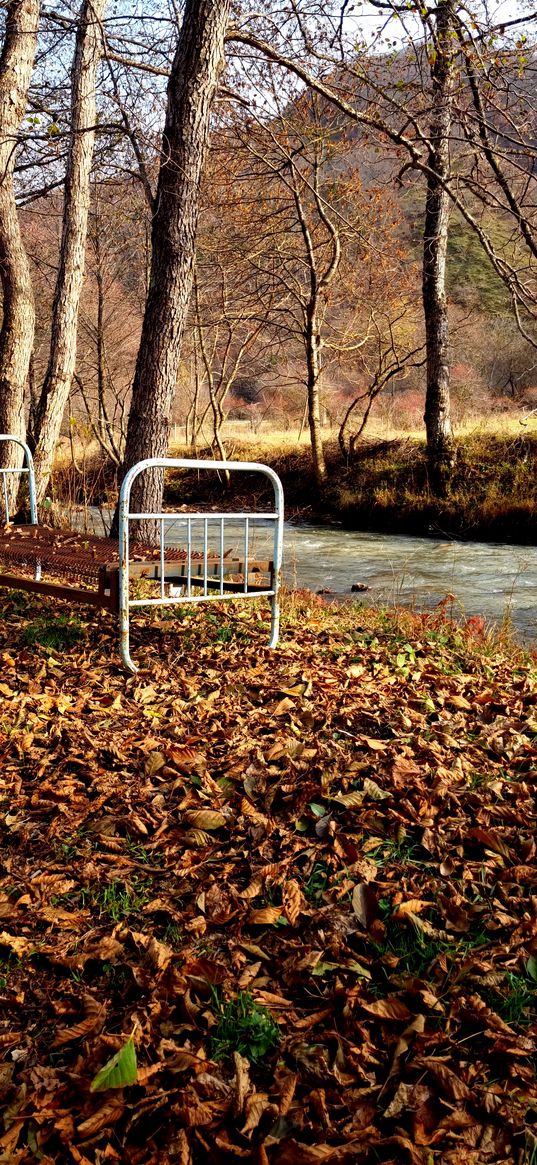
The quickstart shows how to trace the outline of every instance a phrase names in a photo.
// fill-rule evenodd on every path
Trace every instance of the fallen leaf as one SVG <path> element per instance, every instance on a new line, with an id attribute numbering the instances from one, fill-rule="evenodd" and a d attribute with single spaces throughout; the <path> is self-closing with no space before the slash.
<path id="1" fill-rule="evenodd" d="M 95 1075 L 90 1085 L 90 1091 L 93 1092 L 126 1087 L 135 1083 L 137 1078 L 137 1059 L 132 1035 L 122 1047 Z"/>
<path id="2" fill-rule="evenodd" d="M 412 1013 L 403 1001 L 396 997 L 389 997 L 369 1003 L 362 1003 L 362 1007 L 367 1013 L 383 1019 L 407 1020 L 411 1017 Z"/>

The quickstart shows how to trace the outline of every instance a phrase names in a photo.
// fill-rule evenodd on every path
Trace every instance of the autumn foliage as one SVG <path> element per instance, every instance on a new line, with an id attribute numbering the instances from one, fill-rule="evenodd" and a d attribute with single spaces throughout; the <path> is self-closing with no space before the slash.
<path id="1" fill-rule="evenodd" d="M 114 628 L 106 613 L 89 623 L 70 620 L 64 640 L 52 610 L 16 594 L 3 602 L 0 746 L 2 785 L 0 911 L 1 1153 L 8 1162 L 151 1165 L 244 1162 L 275 1165 L 380 1162 L 445 1165 L 532 1161 L 537 1021 L 535 911 L 535 785 L 537 672 L 534 657 L 488 634 L 482 624 L 456 628 L 438 611 L 422 616 L 330 607 L 288 595 L 282 645 L 271 654 L 249 608 L 204 615 L 186 610 L 177 618 L 138 624 L 136 651 L 145 668 L 127 679 L 113 661 Z M 122 1048 L 128 1067 L 132 1084 L 120 1087 Z"/>

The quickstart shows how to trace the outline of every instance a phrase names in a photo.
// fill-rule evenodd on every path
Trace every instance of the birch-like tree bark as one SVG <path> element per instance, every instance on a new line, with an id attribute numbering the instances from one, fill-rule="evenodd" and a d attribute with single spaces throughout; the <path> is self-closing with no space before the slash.
<path id="1" fill-rule="evenodd" d="M 324 269 L 320 270 L 312 235 L 307 219 L 296 168 L 292 168 L 292 192 L 297 218 L 304 244 L 308 276 L 309 292 L 303 305 L 304 321 L 304 338 L 307 372 L 307 392 L 308 418 L 313 465 L 316 483 L 320 489 L 326 481 L 327 473 L 322 436 L 321 409 L 322 349 L 322 330 L 323 314 L 321 303 L 337 273 L 341 256 L 341 245 L 335 216 L 331 216 L 327 206 L 320 197 L 319 182 L 320 158 L 318 145 L 314 152 L 312 190 L 316 213 L 326 230 L 329 242 L 329 254 Z"/>
<path id="2" fill-rule="evenodd" d="M 27 106 L 28 91 L 32 73 L 39 21 L 39 0 L 13 0 L 7 7 L 4 44 L 0 58 L 0 276 L 3 294 L 3 318 L 0 333 L 0 432 L 23 436 L 25 431 L 24 398 L 33 346 L 35 321 L 34 299 L 28 260 L 21 234 L 13 181 L 18 132 Z M 20 463 L 19 450 L 0 442 L 0 466 Z M 18 482 L 15 476 L 9 475 L 7 479 L 10 507 L 16 496 Z"/>
<path id="3" fill-rule="evenodd" d="M 167 456 L 169 424 L 176 388 L 181 346 L 191 292 L 199 206 L 199 189 L 209 136 L 209 118 L 224 60 L 224 43 L 230 0 L 187 0 L 168 86 L 166 119 L 162 142 L 162 153 L 152 230 L 152 249 L 150 282 L 135 373 L 125 452 L 124 473 L 140 460 L 153 456 Z M 162 504 L 162 473 L 152 471 L 141 475 L 133 485 L 132 506 L 135 511 L 157 512 Z M 156 523 L 148 521 L 139 524 L 138 534 L 147 542 L 156 539 Z"/>
<path id="4" fill-rule="evenodd" d="M 90 180 L 94 148 L 96 116 L 96 78 L 103 47 L 102 25 L 106 8 L 106 0 L 83 0 L 79 15 L 72 71 L 71 96 L 71 127 L 65 187 L 60 259 L 52 312 L 50 356 L 38 407 L 35 458 L 37 501 L 42 500 L 46 492 L 75 368 L 79 306 L 84 274 L 90 192 Z"/>

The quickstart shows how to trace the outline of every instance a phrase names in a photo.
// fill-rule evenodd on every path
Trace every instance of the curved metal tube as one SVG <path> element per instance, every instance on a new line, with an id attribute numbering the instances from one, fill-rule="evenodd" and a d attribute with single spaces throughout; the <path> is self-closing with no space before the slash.
<path id="1" fill-rule="evenodd" d="M 265 593 L 271 598 L 271 627 L 269 647 L 274 648 L 278 642 L 280 613 L 278 595 L 280 584 L 283 547 L 283 526 L 284 506 L 283 487 L 277 474 L 269 467 L 263 464 L 232 461 L 213 461 L 191 459 L 149 458 L 137 463 L 127 473 L 121 486 L 119 502 L 119 609 L 120 651 L 122 662 L 127 669 L 134 673 L 138 670 L 130 655 L 129 626 L 129 520 L 143 518 L 154 518 L 163 520 L 186 516 L 172 513 L 130 514 L 130 497 L 132 485 L 136 478 L 147 469 L 164 469 L 168 468 L 249 472 L 257 472 L 268 478 L 273 485 L 275 506 L 274 514 L 267 515 L 260 511 L 259 517 L 274 519 L 273 573 L 271 589 Z M 193 513 L 191 517 L 203 517 L 205 515 Z M 239 517 L 231 512 L 228 518 Z M 223 597 L 219 593 L 215 599 Z M 185 602 L 184 597 L 177 601 Z"/>
<path id="2" fill-rule="evenodd" d="M 9 522 L 9 510 L 6 487 L 6 474 L 11 473 L 28 474 L 28 482 L 30 513 L 31 523 L 36 525 L 38 521 L 37 514 L 35 483 L 35 473 L 32 455 L 28 446 L 22 439 L 10 434 L 0 434 L 0 441 L 14 443 L 21 447 L 24 454 L 23 466 L 19 468 L 13 467 L 8 467 L 0 469 L 0 473 L 3 477 L 4 485 L 4 502 L 6 514 L 6 522 Z"/>

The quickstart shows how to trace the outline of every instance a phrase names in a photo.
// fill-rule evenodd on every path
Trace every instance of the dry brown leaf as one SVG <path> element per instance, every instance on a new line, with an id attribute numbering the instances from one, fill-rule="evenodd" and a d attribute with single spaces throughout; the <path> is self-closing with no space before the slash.
<path id="1" fill-rule="evenodd" d="M 238 981 L 238 985 L 241 990 L 247 989 L 256 979 L 262 967 L 262 961 L 260 960 L 252 964 L 248 964 L 241 973 Z"/>
<path id="2" fill-rule="evenodd" d="M 23 937 L 15 936 L 3 930 L 0 934 L 0 946 L 5 946 L 14 954 L 19 958 L 23 958 L 32 953 L 35 949 L 35 943 Z"/>
<path id="3" fill-rule="evenodd" d="M 59 1047 L 73 1041 L 82 1039 L 91 1032 L 98 1030 L 102 1027 L 105 1017 L 105 1007 L 88 994 L 83 1000 L 85 1018 L 75 1025 L 69 1028 L 58 1028 L 52 1046 Z"/>
<path id="4" fill-rule="evenodd" d="M 365 669 L 363 665 L 353 663 L 346 669 L 346 673 L 349 678 L 359 678 L 365 674 Z"/>
<path id="5" fill-rule="evenodd" d="M 187 746 L 173 745 L 167 749 L 168 759 L 179 769 L 188 773 L 194 770 L 204 770 L 206 766 L 206 758 L 204 753 L 197 749 Z"/>
<path id="6" fill-rule="evenodd" d="M 254 996 L 256 1000 L 272 1008 L 288 1008 L 292 1007 L 292 1002 L 290 999 L 273 992 L 259 988 L 254 991 Z"/>
<path id="7" fill-rule="evenodd" d="M 312 1013 L 294 1022 L 293 1026 L 295 1030 L 304 1031 L 309 1030 L 328 1019 L 331 1014 L 331 1008 L 328 1007 Z"/>
<path id="8" fill-rule="evenodd" d="M 293 1137 L 284 1141 L 280 1150 L 274 1158 L 276 1165 L 320 1165 L 337 1157 L 340 1150 L 345 1148 L 344 1144 L 331 1146 L 327 1145 L 310 1145 L 298 1142 Z"/>
<path id="9" fill-rule="evenodd" d="M 267 1108 L 272 1107 L 267 1093 L 255 1092 L 247 1097 L 246 1101 L 244 1114 L 246 1119 L 241 1131 L 242 1135 L 248 1135 L 250 1138 L 252 1133 L 257 1128 L 262 1117 Z"/>
<path id="10" fill-rule="evenodd" d="M 192 1087 L 188 1087 L 182 1091 L 181 1099 L 177 1104 L 177 1116 L 187 1128 L 200 1128 L 211 1125 L 222 1107 L 218 1101 L 205 1102 L 201 1100 Z"/>
<path id="11" fill-rule="evenodd" d="M 296 706 L 294 701 L 285 696 L 273 709 L 273 716 L 282 716 L 294 710 Z"/>
<path id="12" fill-rule="evenodd" d="M 394 1165 L 512 1160 L 536 1084 L 536 1036 L 532 1029 L 537 867 L 535 788 L 537 681 L 530 657 L 474 637 L 465 663 L 464 628 L 445 623 L 442 611 L 393 617 L 362 610 L 359 632 L 350 611 L 291 616 L 280 653 L 261 649 L 262 622 L 247 640 L 222 642 L 200 612 L 187 618 L 192 651 L 164 619 L 158 653 L 153 653 L 154 624 L 137 617 L 137 652 L 146 677 L 127 679 L 105 658 L 92 623 L 85 622 L 84 645 L 56 657 L 21 647 L 31 608 L 20 618 L 6 595 L 10 616 L 0 622 L 0 662 L 8 647 L 14 661 L 0 733 L 0 775 L 7 840 L 0 875 L 0 915 L 14 945 L 0 945 L 5 965 L 0 978 L 0 1099 L 13 1165 L 37 1150 L 46 1165 L 62 1162 L 147 1165 L 244 1162 L 248 1165 L 351 1165 L 376 1155 Z M 282 1039 L 253 1071 L 211 1061 L 218 1017 L 211 1001 L 216 988 L 224 1001 L 248 992 L 247 1008 L 269 1010 Z M 137 1086 L 103 1115 L 84 1087 L 134 1026 L 141 1055 Z M 496 1013 L 511 991 L 511 975 L 526 983 L 528 1028 L 508 1024 Z M 393 663 L 397 642 L 411 641 L 422 673 L 402 679 Z M 106 1009 L 106 1027 L 87 1029 L 83 991 Z M 118 890 L 119 924 L 99 905 L 104 886 Z M 57 1069 L 47 1061 L 56 1026 L 66 1037 Z M 219 813 L 217 830 L 197 827 L 188 814 Z M 43 1014 L 43 1038 L 30 1038 L 27 1022 Z M 251 614 L 238 603 L 227 609 L 238 625 Z M 487 939 L 466 952 L 460 932 Z M 471 701 L 475 713 L 451 703 L 452 691 Z M 109 616 L 102 617 L 97 636 L 110 644 Z M 421 936 L 439 951 L 429 962 Z M 311 675 L 316 702 L 305 703 Z M 368 989 L 383 980 L 382 996 Z"/>
<path id="13" fill-rule="evenodd" d="M 363 804 L 365 794 L 363 791 L 355 790 L 346 794 L 339 793 L 335 799 L 337 803 L 342 805 L 347 808 L 357 808 L 362 806 Z"/>
<path id="14" fill-rule="evenodd" d="M 118 1092 L 114 1097 L 109 1099 L 97 1110 L 89 1117 L 77 1126 L 77 1132 L 78 1136 L 84 1139 L 89 1139 L 102 1129 L 114 1124 L 120 1119 L 124 1111 L 124 1105 Z"/>
<path id="15" fill-rule="evenodd" d="M 146 951 L 149 959 L 154 967 L 161 971 L 166 969 L 169 965 L 173 957 L 174 953 L 172 948 L 166 944 L 158 940 L 151 934 L 147 934 L 143 932 L 131 932 L 138 945 Z"/>
<path id="16" fill-rule="evenodd" d="M 498 833 L 480 828 L 481 827 L 474 827 L 469 832 L 469 836 L 482 842 L 487 848 L 504 857 L 510 858 L 510 850 L 508 846 Z"/>
<path id="17" fill-rule="evenodd" d="M 89 911 L 82 911 L 75 913 L 70 912 L 59 906 L 52 906 L 50 907 L 42 907 L 39 911 L 40 917 L 61 929 L 78 931 L 83 923 L 89 916 Z"/>
<path id="18" fill-rule="evenodd" d="M 12 1161 L 15 1165 L 20 1160 L 22 1155 L 26 1156 L 26 1147 L 21 1152 L 21 1156 L 14 1157 L 13 1155 L 18 1141 L 23 1129 L 22 1122 L 14 1121 L 4 1132 L 0 1134 L 0 1147 L 3 1151 L 0 1157 L 1 1165 L 12 1165 Z"/>
<path id="19" fill-rule="evenodd" d="M 88 1157 L 79 1150 L 76 1145 L 72 1143 L 72 1136 L 69 1145 L 69 1149 L 72 1159 L 75 1163 L 75 1165 L 92 1165 Z"/>
<path id="20" fill-rule="evenodd" d="M 246 1100 L 250 1088 L 249 1067 L 249 1061 L 239 1053 L 235 1051 L 233 1054 L 233 1058 L 235 1070 L 235 1078 L 234 1082 L 235 1088 L 234 1111 L 237 1116 L 242 1116 Z"/>
<path id="21" fill-rule="evenodd" d="M 94 939 L 90 939 L 84 944 L 84 948 L 71 955 L 65 953 L 65 948 L 58 947 L 47 950 L 47 954 L 51 961 L 59 965 L 77 970 L 83 969 L 88 961 L 94 960 L 115 963 L 124 956 L 125 950 L 124 945 L 112 935 L 103 935 Z M 69 946 L 73 946 L 72 939 Z"/>
<path id="22" fill-rule="evenodd" d="M 192 1152 L 188 1140 L 186 1132 L 184 1129 L 178 1129 L 176 1135 L 176 1151 L 177 1165 L 192 1165 Z"/>
<path id="23" fill-rule="evenodd" d="M 499 873 L 498 880 L 503 883 L 531 884 L 537 882 L 537 867 L 528 865 L 515 865 Z"/>
<path id="24" fill-rule="evenodd" d="M 256 877 L 246 888 L 238 893 L 238 897 L 249 900 L 259 896 L 262 891 L 262 883 L 261 879 Z"/>
<path id="25" fill-rule="evenodd" d="M 382 789 L 373 779 L 366 777 L 363 783 L 363 792 L 364 796 L 376 801 L 381 801 L 390 797 L 392 795 L 387 791 Z"/>
<path id="26" fill-rule="evenodd" d="M 455 694 L 451 694 L 447 696 L 447 703 L 462 711 L 472 711 L 472 705 L 465 697 Z"/>
<path id="27" fill-rule="evenodd" d="M 378 894 L 374 887 L 371 883 L 359 883 L 354 888 L 352 895 L 352 902 L 353 910 L 360 923 L 364 929 L 368 930 L 371 924 L 378 916 Z"/>
<path id="28" fill-rule="evenodd" d="M 240 1146 L 230 1139 L 228 1133 L 214 1136 L 214 1145 L 217 1149 L 221 1149 L 231 1161 L 245 1160 L 251 1163 L 252 1159 L 251 1150 Z M 221 1154 L 217 1159 L 215 1156 L 213 1146 L 203 1140 L 199 1131 L 196 1131 L 196 1137 L 204 1147 L 205 1153 L 203 1161 L 214 1162 L 221 1160 Z"/>
<path id="29" fill-rule="evenodd" d="M 252 910 L 248 916 L 248 922 L 257 925 L 275 925 L 282 916 L 282 908 L 278 906 L 267 906 L 256 910 Z"/>
<path id="30" fill-rule="evenodd" d="M 264 950 L 256 943 L 241 941 L 238 945 L 242 950 L 265 962 L 270 961 L 270 954 Z"/>
<path id="31" fill-rule="evenodd" d="M 284 882 L 283 888 L 282 899 L 283 912 L 290 924 L 294 926 L 300 916 L 302 905 L 302 894 L 298 882 L 294 879 L 289 879 Z"/>
<path id="32" fill-rule="evenodd" d="M 281 1081 L 280 1086 L 278 1111 L 280 1116 L 284 1116 L 290 1109 L 295 1093 L 298 1077 L 298 1073 L 293 1073 L 288 1075 Z"/>
<path id="33" fill-rule="evenodd" d="M 405 1110 L 411 1110 L 415 1107 L 415 1103 L 416 1084 L 402 1081 L 400 1082 L 394 1095 L 389 1105 L 384 1111 L 383 1115 L 385 1119 L 391 1119 L 400 1117 Z"/>
<path id="34" fill-rule="evenodd" d="M 144 771 L 147 776 L 153 776 L 163 768 L 166 764 L 166 758 L 162 752 L 156 751 L 148 755 L 144 765 Z"/>
<path id="35" fill-rule="evenodd" d="M 421 1058 L 420 1064 L 426 1066 L 429 1072 L 439 1084 L 443 1093 L 451 1100 L 457 1101 L 464 1100 L 471 1100 L 473 1096 L 472 1090 L 465 1083 L 462 1079 L 460 1073 L 456 1073 L 444 1062 L 430 1058 Z"/>
<path id="36" fill-rule="evenodd" d="M 204 809 L 192 810 L 185 811 L 183 815 L 185 821 L 196 829 L 207 831 L 211 831 L 219 829 L 226 825 L 226 817 L 220 812 L 216 810 Z"/>
<path id="37" fill-rule="evenodd" d="M 404 1002 L 396 997 L 392 996 L 369 1003 L 362 1003 L 362 1007 L 367 1013 L 383 1019 L 406 1020 L 410 1018 L 412 1013 Z"/>
<path id="38" fill-rule="evenodd" d="M 391 917 L 395 919 L 409 914 L 416 915 L 430 908 L 431 907 L 431 903 L 421 899 L 409 899 L 397 906 L 393 912 Z"/>
<path id="39" fill-rule="evenodd" d="M 168 1066 L 165 1061 L 158 1061 L 150 1065 L 137 1066 L 136 1081 L 136 1086 L 143 1086 L 156 1075 Z"/>
<path id="40" fill-rule="evenodd" d="M 387 742 L 383 740 L 363 736 L 362 738 L 371 750 L 378 752 L 383 752 L 387 750 L 389 746 Z"/>
<path id="41" fill-rule="evenodd" d="M 201 848 L 210 844 L 214 844 L 215 839 L 207 832 L 201 829 L 190 829 L 186 831 L 183 839 L 186 845 L 190 848 L 196 849 Z"/>

